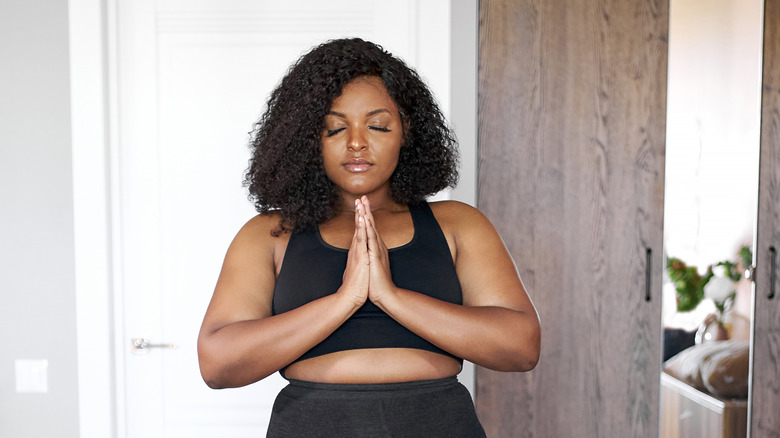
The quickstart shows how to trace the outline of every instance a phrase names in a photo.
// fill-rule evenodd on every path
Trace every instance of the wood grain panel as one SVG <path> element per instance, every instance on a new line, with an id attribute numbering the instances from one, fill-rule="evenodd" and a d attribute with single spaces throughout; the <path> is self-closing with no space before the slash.
<path id="1" fill-rule="evenodd" d="M 752 438 L 780 437 L 780 295 L 780 281 L 775 281 L 776 296 L 770 299 L 771 283 L 771 261 L 770 246 L 780 251 L 780 0 L 765 0 L 765 11 L 761 125 L 761 140 L 757 237 L 755 247 L 756 278 L 755 282 L 753 346 L 751 399 L 752 403 L 750 418 L 751 434 Z"/>
<path id="2" fill-rule="evenodd" d="M 480 7 L 479 143 L 479 206 L 500 230 L 539 311 L 542 323 L 542 356 L 537 369 L 527 374 L 500 373 L 478 368 L 476 406 L 490 437 L 637 437 L 658 435 L 660 348 L 660 311 L 668 9 L 666 1 L 566 0 L 557 3 L 541 0 L 482 0 Z M 652 250 L 652 301 L 645 301 L 647 247 Z"/>

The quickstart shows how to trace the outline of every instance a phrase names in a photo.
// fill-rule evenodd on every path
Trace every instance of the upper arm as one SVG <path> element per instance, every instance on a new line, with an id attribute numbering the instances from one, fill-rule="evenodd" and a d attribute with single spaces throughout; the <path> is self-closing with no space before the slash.
<path id="1" fill-rule="evenodd" d="M 257 216 L 245 224 L 235 237 L 228 250 L 210 303 L 203 322 L 201 334 L 210 334 L 233 322 L 265 318 L 272 314 L 272 300 L 276 274 L 274 254 L 278 238 L 272 238 L 269 230 L 279 222 L 270 216 Z"/>
<path id="2" fill-rule="evenodd" d="M 535 311 L 521 280 L 511 256 L 491 222 L 478 210 L 466 204 L 455 202 L 449 202 L 437 209 L 441 217 L 440 222 L 454 244 L 455 266 L 463 293 L 463 304 L 469 306 L 494 306 L 523 311 Z"/>

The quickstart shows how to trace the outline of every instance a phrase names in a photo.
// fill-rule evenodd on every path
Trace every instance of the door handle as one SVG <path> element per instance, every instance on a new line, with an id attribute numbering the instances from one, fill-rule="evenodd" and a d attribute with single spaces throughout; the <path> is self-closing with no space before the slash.
<path id="1" fill-rule="evenodd" d="M 777 261 L 777 252 L 775 246 L 770 246 L 769 250 L 770 252 L 770 291 L 766 298 L 770 299 L 774 299 L 775 295 L 775 287 L 777 279 L 777 275 L 776 271 L 777 267 L 776 265 Z"/>
<path id="2" fill-rule="evenodd" d="M 645 293 L 644 298 L 646 302 L 651 301 L 652 274 L 652 249 L 648 247 L 646 249 L 646 265 L 645 288 Z"/>
<path id="3" fill-rule="evenodd" d="M 144 354 L 148 353 L 150 349 L 154 348 L 167 349 L 174 349 L 177 347 L 173 344 L 169 344 L 163 343 L 155 344 L 151 343 L 149 339 L 144 338 L 140 337 L 132 337 L 132 352 L 138 354 Z"/>

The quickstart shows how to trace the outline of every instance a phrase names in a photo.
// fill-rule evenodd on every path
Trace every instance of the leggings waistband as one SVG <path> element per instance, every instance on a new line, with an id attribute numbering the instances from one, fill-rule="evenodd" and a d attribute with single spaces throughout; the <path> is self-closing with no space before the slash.
<path id="1" fill-rule="evenodd" d="M 332 383 L 316 382 L 288 379 L 290 386 L 309 389 L 329 391 L 378 392 L 383 392 L 404 391 L 426 389 L 446 388 L 458 384 L 457 376 L 452 376 L 443 378 L 402 382 L 384 383 L 361 383 L 357 384 L 349 383 Z"/>

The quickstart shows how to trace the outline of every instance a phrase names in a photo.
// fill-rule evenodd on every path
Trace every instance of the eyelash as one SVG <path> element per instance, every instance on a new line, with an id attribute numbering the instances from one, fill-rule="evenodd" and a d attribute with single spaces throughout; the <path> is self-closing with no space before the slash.
<path id="1" fill-rule="evenodd" d="M 329 129 L 326 132 L 326 137 L 330 137 L 346 129 L 346 128 L 341 127 L 343 128 Z M 391 130 L 386 127 L 374 126 L 369 126 L 369 130 L 370 129 L 382 132 L 390 132 Z"/>

